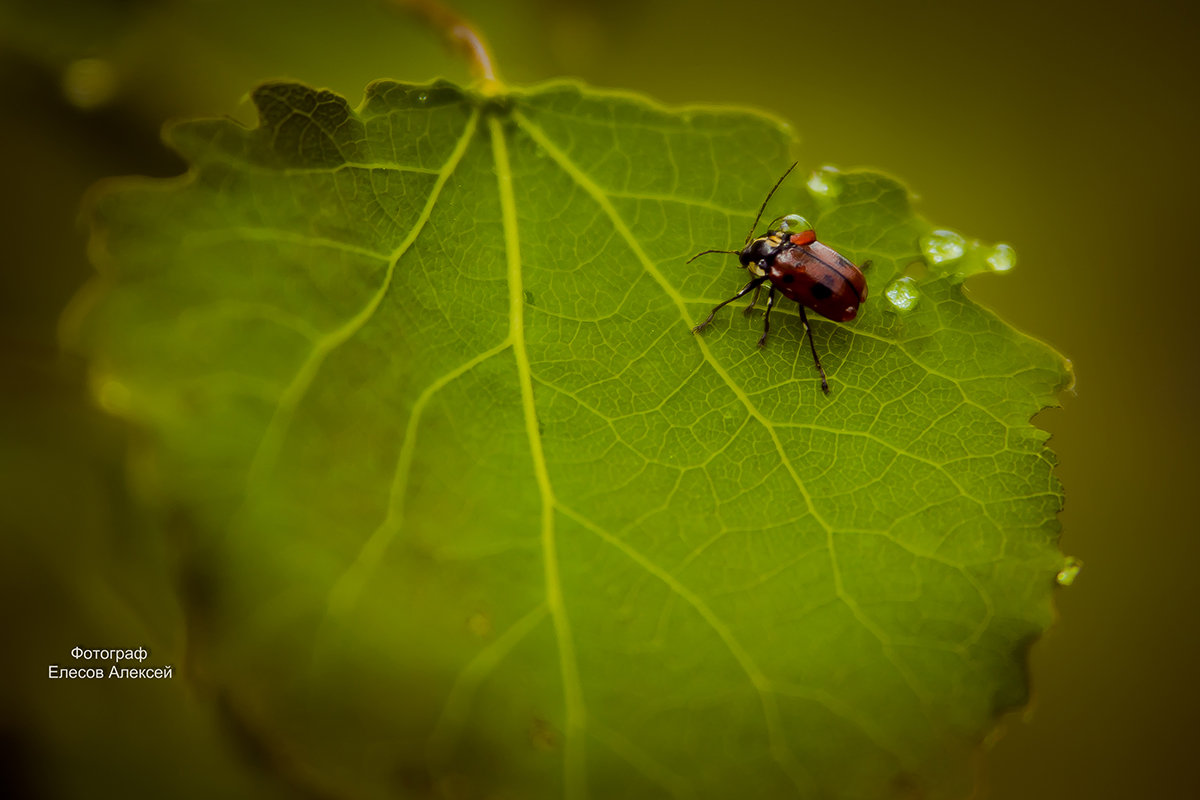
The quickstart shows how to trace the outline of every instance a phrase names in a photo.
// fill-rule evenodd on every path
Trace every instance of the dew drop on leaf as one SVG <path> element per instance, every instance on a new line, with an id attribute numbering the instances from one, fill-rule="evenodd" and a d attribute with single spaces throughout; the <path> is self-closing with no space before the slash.
<path id="1" fill-rule="evenodd" d="M 1064 562 L 1063 566 L 1057 574 L 1056 581 L 1061 586 L 1068 586 L 1072 585 L 1083 567 L 1083 561 L 1075 557 L 1068 557 Z"/>
<path id="2" fill-rule="evenodd" d="M 893 281 L 885 291 L 885 296 L 894 310 L 901 312 L 907 312 L 913 309 L 920 299 L 920 293 L 913 278 L 905 276 Z"/>
<path id="3" fill-rule="evenodd" d="M 840 192 L 842 183 L 840 173 L 836 168 L 829 166 L 824 166 L 815 171 L 807 182 L 808 189 L 815 195 L 828 198 L 833 198 Z"/>
<path id="4" fill-rule="evenodd" d="M 956 232 L 948 230 L 935 230 L 920 239 L 920 249 L 926 260 L 932 266 L 939 266 L 952 264 L 962 258 L 965 252 L 966 244 L 964 237 Z"/>
<path id="5" fill-rule="evenodd" d="M 813 225 L 806 219 L 800 215 L 790 214 L 778 219 L 778 230 L 786 232 L 804 231 L 813 229 Z"/>
<path id="6" fill-rule="evenodd" d="M 1012 269 L 1016 264 L 1016 251 L 1009 245 L 1001 243 L 994 246 L 985 260 L 994 272 L 1006 272 Z"/>

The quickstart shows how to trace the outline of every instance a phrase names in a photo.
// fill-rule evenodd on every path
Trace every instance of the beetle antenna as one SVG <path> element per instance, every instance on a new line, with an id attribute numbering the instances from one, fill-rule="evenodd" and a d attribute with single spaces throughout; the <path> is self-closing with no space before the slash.
<path id="1" fill-rule="evenodd" d="M 794 169 L 799 162 L 794 162 L 778 180 L 772 188 L 761 205 L 757 215 L 749 231 L 745 241 L 746 247 L 750 244 L 755 230 L 768 203 L 773 195 L 782 183 Z"/>
<path id="2" fill-rule="evenodd" d="M 684 263 L 690 263 L 699 257 L 706 254 L 715 253 L 740 254 L 741 251 L 725 250 L 705 250 L 697 254 Z"/>

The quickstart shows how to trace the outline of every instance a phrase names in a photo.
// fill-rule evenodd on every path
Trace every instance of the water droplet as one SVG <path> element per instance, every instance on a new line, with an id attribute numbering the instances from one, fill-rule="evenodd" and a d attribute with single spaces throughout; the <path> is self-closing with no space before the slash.
<path id="1" fill-rule="evenodd" d="M 1016 264 L 1016 252 L 1010 245 L 1001 243 L 994 246 L 985 260 L 994 272 L 1006 272 L 1012 269 Z"/>
<path id="2" fill-rule="evenodd" d="M 1057 574 L 1056 581 L 1060 586 L 1069 586 L 1073 584 L 1083 566 L 1083 561 L 1074 557 L 1068 557 L 1064 562 L 1063 566 Z"/>
<path id="3" fill-rule="evenodd" d="M 532 292 L 526 289 L 523 293 L 525 302 L 530 305 L 535 305 L 534 300 L 534 296 Z"/>
<path id="4" fill-rule="evenodd" d="M 962 235 L 950 230 L 936 230 L 920 239 L 920 248 L 927 262 L 932 266 L 948 265 L 962 258 L 966 249 L 966 241 Z"/>
<path id="5" fill-rule="evenodd" d="M 423 105 L 428 101 L 428 96 L 426 92 L 420 92 L 417 97 L 417 102 L 419 105 Z"/>
<path id="6" fill-rule="evenodd" d="M 812 173 L 807 183 L 808 189 L 815 195 L 832 198 L 841 192 L 842 182 L 839 170 L 830 166 L 824 166 Z"/>
<path id="7" fill-rule="evenodd" d="M 116 93 L 118 82 L 116 71 L 108 61 L 96 58 L 84 58 L 71 62 L 65 69 L 62 76 L 62 90 L 67 101 L 78 108 L 87 110 L 97 108 L 109 102 Z"/>
<path id="8" fill-rule="evenodd" d="M 806 219 L 799 215 L 793 214 L 789 214 L 773 221 L 769 227 L 772 230 L 778 230 L 786 232 L 792 232 L 809 230 L 813 230 L 813 225 Z"/>
<path id="9" fill-rule="evenodd" d="M 905 276 L 893 281 L 885 291 L 885 296 L 894 309 L 901 312 L 908 312 L 916 306 L 920 298 L 920 293 L 913 278 Z"/>

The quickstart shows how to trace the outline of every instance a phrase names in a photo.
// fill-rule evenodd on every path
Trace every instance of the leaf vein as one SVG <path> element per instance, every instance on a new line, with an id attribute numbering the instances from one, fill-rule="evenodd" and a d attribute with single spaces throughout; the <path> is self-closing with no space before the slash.
<path id="1" fill-rule="evenodd" d="M 464 374 L 509 348 L 512 343 L 507 339 L 496 346 L 473 357 L 428 384 L 417 397 L 409 414 L 391 484 L 387 511 L 384 518 L 361 547 L 355 559 L 331 588 L 327 603 L 327 617 L 343 615 L 351 610 L 387 549 L 403 525 L 408 485 L 416 445 L 418 428 L 428 404 L 436 393 Z"/>
<path id="2" fill-rule="evenodd" d="M 586 712 L 570 624 L 565 605 L 559 569 L 554 523 L 556 501 L 545 457 L 533 393 L 533 381 L 524 328 L 524 291 L 515 195 L 504 130 L 499 120 L 493 115 L 488 120 L 491 135 L 503 225 L 510 294 L 510 328 L 520 385 L 527 437 L 542 504 L 541 533 L 546 591 L 546 599 L 557 637 L 565 703 L 564 762 L 565 793 L 568 798 L 585 798 L 587 794 L 585 750 L 583 736 L 586 725 Z"/>
<path id="3" fill-rule="evenodd" d="M 248 491 L 252 491 L 272 470 L 296 409 L 310 387 L 328 354 L 349 340 L 372 318 L 389 290 L 396 267 L 400 259 L 419 235 L 428 221 L 444 187 L 465 153 L 476 129 L 479 113 L 474 113 L 468 120 L 462 134 L 433 187 L 420 214 L 408 235 L 392 253 L 385 275 L 377 290 L 357 314 L 338 328 L 326 334 L 314 344 L 287 387 L 281 395 L 254 456 L 246 480 Z"/>

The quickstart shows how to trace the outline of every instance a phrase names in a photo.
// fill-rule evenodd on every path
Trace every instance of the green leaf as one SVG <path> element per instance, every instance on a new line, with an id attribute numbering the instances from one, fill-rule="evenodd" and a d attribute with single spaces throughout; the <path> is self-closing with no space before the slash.
<path id="1" fill-rule="evenodd" d="M 1064 359 L 964 298 L 960 280 L 1006 254 L 960 238 L 957 253 L 911 210 L 905 187 L 878 173 L 824 171 L 783 184 L 763 218 L 796 211 L 814 222 L 822 241 L 867 268 L 870 295 L 857 319 L 841 326 L 810 315 L 833 394 L 822 395 L 794 303 L 778 305 L 768 346 L 755 347 L 762 320 L 725 307 L 702 337 L 689 329 L 746 280 L 733 255 L 687 259 L 701 248 L 738 248 L 767 190 L 790 161 L 791 132 L 773 119 L 735 109 L 664 109 L 636 97 L 559 84 L 485 98 L 440 82 L 426 87 L 376 82 L 356 112 L 339 96 L 285 83 L 256 90 L 261 126 L 247 130 L 228 120 L 176 124 L 167 137 L 193 168 L 176 181 L 118 181 L 95 197 L 92 254 L 102 275 L 68 315 L 79 347 L 91 355 L 99 402 L 144 427 L 149 441 L 133 472 L 149 499 L 167 507 L 182 538 L 190 641 L 176 656 L 296 782 L 357 796 L 801 797 L 958 796 L 970 788 L 970 756 L 1002 712 L 1026 702 L 1026 649 L 1050 622 L 1061 494 L 1044 434 L 1028 422 L 1068 380 Z"/>

